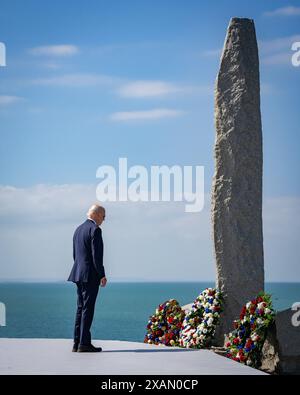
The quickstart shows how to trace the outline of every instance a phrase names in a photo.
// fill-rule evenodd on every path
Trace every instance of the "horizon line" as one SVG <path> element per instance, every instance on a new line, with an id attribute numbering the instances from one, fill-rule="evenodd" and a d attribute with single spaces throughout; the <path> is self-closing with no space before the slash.
<path id="1" fill-rule="evenodd" d="M 140 280 L 135 279 L 131 280 L 112 280 L 108 283 L 199 283 L 215 283 L 215 280 L 158 280 Z M 46 284 L 53 283 L 73 283 L 67 280 L 55 279 L 56 280 L 47 279 L 0 279 L 0 284 L 7 283 L 31 283 L 39 284 L 48 283 Z M 276 280 L 270 281 L 271 280 L 263 282 L 266 284 L 273 283 L 284 284 L 282 283 L 293 284 L 299 284 L 300 281 L 290 281 L 292 280 L 280 281 Z"/>

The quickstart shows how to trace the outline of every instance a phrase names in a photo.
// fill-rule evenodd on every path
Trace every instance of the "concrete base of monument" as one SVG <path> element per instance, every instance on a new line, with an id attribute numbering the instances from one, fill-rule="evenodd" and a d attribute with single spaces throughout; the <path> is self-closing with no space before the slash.
<path id="1" fill-rule="evenodd" d="M 79 375 L 85 374 L 102 375 L 154 375 L 158 374 L 167 375 L 199 375 L 203 374 L 236 375 L 260 375 L 265 373 L 238 363 L 218 355 L 208 350 L 200 350 L 184 349 L 177 347 L 158 346 L 135 342 L 108 340 L 96 340 L 92 344 L 102 347 L 103 351 L 99 353 L 71 353 L 72 340 L 64 339 L 14 339 L 0 338 L 0 375 L 20 374 Z"/>

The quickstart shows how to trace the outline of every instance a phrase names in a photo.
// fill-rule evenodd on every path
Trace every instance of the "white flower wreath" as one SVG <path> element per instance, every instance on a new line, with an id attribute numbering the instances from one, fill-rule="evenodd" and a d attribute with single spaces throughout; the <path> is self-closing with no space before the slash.
<path id="1" fill-rule="evenodd" d="M 206 288 L 195 300 L 190 311 L 186 315 L 184 319 L 180 333 L 179 343 L 181 347 L 188 348 L 201 348 L 209 346 L 211 341 L 214 336 L 216 327 L 219 322 L 220 314 L 222 310 L 222 297 L 220 292 L 213 288 Z"/>

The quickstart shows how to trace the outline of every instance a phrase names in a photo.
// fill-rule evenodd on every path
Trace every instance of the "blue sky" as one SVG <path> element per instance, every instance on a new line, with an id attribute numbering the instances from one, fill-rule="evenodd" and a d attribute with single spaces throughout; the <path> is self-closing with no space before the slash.
<path id="1" fill-rule="evenodd" d="M 64 278 L 70 265 L 67 241 L 75 225 L 83 219 L 86 205 L 94 200 L 95 173 L 99 165 L 117 165 L 118 157 L 127 157 L 130 165 L 140 164 L 148 167 L 156 164 L 205 165 L 206 206 L 204 211 L 187 219 L 176 205 L 146 205 L 143 210 L 113 205 L 110 209 L 112 221 L 107 221 L 107 246 L 121 245 L 120 255 L 107 256 L 112 278 L 173 279 L 190 279 L 197 275 L 199 280 L 214 279 L 214 274 L 209 219 L 209 196 L 213 171 L 214 126 L 213 121 L 213 89 L 228 22 L 234 16 L 254 18 L 260 52 L 261 92 L 264 150 L 264 180 L 266 273 L 269 280 L 295 280 L 300 278 L 299 257 L 295 235 L 299 230 L 297 215 L 299 211 L 299 86 L 300 68 L 291 65 L 291 43 L 300 40 L 300 6 L 298 1 L 156 1 L 109 1 L 29 1 L 3 0 L 0 11 L 0 41 L 5 43 L 7 51 L 7 67 L 0 67 L 0 106 L 1 132 L 0 160 L 2 260 L 10 264 L 0 269 L 0 278 Z M 43 246 L 50 240 L 56 254 L 43 256 Z M 132 229 L 124 243 L 124 233 L 117 236 L 112 224 L 119 229 Z M 190 269 L 189 274 L 181 277 L 182 259 Z M 156 263 L 152 263 L 151 247 L 155 241 Z M 59 263 L 52 272 L 47 265 L 54 260 Z M 139 234 L 150 236 L 140 241 L 141 247 L 137 247 Z M 173 220 L 178 224 L 178 234 L 175 239 Z M 169 252 L 178 241 L 177 255 Z M 129 269 L 122 271 L 117 262 L 121 261 Z M 180 228 L 188 237 L 182 244 Z M 16 233 L 20 249 L 13 248 Z M 14 209 L 22 198 L 22 209 Z M 36 223 L 34 216 L 45 218 Z M 148 272 L 149 265 L 154 265 L 154 270 Z M 170 266 L 175 274 L 169 277 Z"/>

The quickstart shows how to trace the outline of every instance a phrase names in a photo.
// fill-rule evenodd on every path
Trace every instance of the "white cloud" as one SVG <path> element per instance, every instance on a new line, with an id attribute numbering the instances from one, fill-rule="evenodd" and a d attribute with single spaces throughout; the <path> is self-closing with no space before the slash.
<path id="1" fill-rule="evenodd" d="M 42 63 L 41 66 L 45 68 L 45 69 L 56 70 L 60 69 L 62 67 L 61 64 L 60 64 L 56 62 L 44 62 L 46 63 Z"/>
<path id="2" fill-rule="evenodd" d="M 127 202 L 105 202 L 106 219 L 102 227 L 105 246 L 105 266 L 108 279 L 142 279 L 147 281 L 156 280 L 192 280 L 196 278 L 206 280 L 215 276 L 212 261 L 211 236 L 208 230 L 209 218 L 209 210 L 193 214 L 184 212 L 184 202 L 141 202 L 137 203 Z M 72 236 L 75 229 L 85 218 L 87 208 L 96 201 L 96 185 L 37 185 L 29 188 L 0 187 L 0 246 L 2 261 L 7 263 L 0 266 L 0 279 L 9 278 L 66 279 L 72 266 Z"/>
<path id="3" fill-rule="evenodd" d="M 281 52 L 283 53 L 279 53 L 262 58 L 262 63 L 268 65 L 291 65 L 291 58 L 292 54 L 291 53 Z"/>
<path id="4" fill-rule="evenodd" d="M 31 81 L 33 84 L 49 86 L 59 86 L 78 87 L 82 87 L 100 85 L 104 85 L 116 83 L 117 80 L 112 77 L 106 75 L 87 73 L 76 73 L 72 74 L 67 74 L 45 78 L 41 78 L 35 79 Z"/>
<path id="5" fill-rule="evenodd" d="M 35 47 L 30 49 L 29 52 L 34 55 L 48 56 L 61 57 L 71 56 L 75 55 L 79 53 L 79 49 L 77 46 L 73 45 L 51 45 L 47 46 L 41 46 Z"/>
<path id="6" fill-rule="evenodd" d="M 184 85 L 162 81 L 151 81 L 147 80 L 127 81 L 119 77 L 93 73 L 72 73 L 52 76 L 43 78 L 37 78 L 30 81 L 32 84 L 48 86 L 84 87 L 106 85 L 115 91 L 120 97 L 129 98 L 151 98 L 169 96 L 174 93 L 193 94 L 208 94 L 213 92 L 213 87 L 208 86 Z M 44 64 L 44 67 L 55 69 L 57 69 L 61 66 L 56 63 L 51 62 L 51 63 Z"/>
<path id="7" fill-rule="evenodd" d="M 291 47 L 293 42 L 300 42 L 300 34 L 289 36 L 281 37 L 269 40 L 259 40 L 258 42 L 259 52 L 261 63 L 271 65 L 280 65 L 285 64 L 291 65 L 291 55 L 292 57 Z M 222 53 L 222 49 L 214 49 L 210 50 L 207 50 L 202 53 L 203 56 L 208 57 L 221 57 Z"/>
<path id="8" fill-rule="evenodd" d="M 178 92 L 182 89 L 180 87 L 173 84 L 162 81 L 135 81 L 122 85 L 118 90 L 119 95 L 123 97 L 134 97 L 138 98 L 158 96 L 164 96 L 174 92 Z"/>
<path id="9" fill-rule="evenodd" d="M 291 36 L 281 37 L 270 40 L 263 40 L 258 42 L 260 52 L 261 56 L 261 63 L 269 65 L 291 65 L 291 57 L 293 53 L 291 50 L 292 43 L 300 41 L 300 35 L 293 35 Z"/>
<path id="10" fill-rule="evenodd" d="M 163 81 L 157 81 L 141 80 L 139 81 L 134 81 L 119 85 L 121 86 L 117 89 L 117 93 L 122 97 L 135 98 L 144 98 L 161 97 L 173 95 L 176 93 L 185 94 L 206 94 L 212 91 L 214 87 L 191 85 L 187 85 L 171 83 Z"/>
<path id="11" fill-rule="evenodd" d="M 145 120 L 156 120 L 166 118 L 172 118 L 181 116 L 185 114 L 185 112 L 180 110 L 167 109 L 163 108 L 158 108 L 156 109 L 140 111 L 132 111 L 116 112 L 110 115 L 110 120 L 122 122 L 122 121 Z"/>
<path id="12" fill-rule="evenodd" d="M 172 280 L 213 280 L 215 275 L 210 216 L 210 198 L 206 193 L 204 210 L 199 213 L 184 213 L 184 202 L 109 202 L 105 203 L 107 217 L 102 227 L 105 246 L 105 266 L 109 280 L 114 279 L 132 280 L 137 278 L 150 281 L 155 280 L 167 281 Z M 96 201 L 96 185 L 69 184 L 64 185 L 38 185 L 26 188 L 19 188 L 8 186 L 0 186 L 0 241 L 1 261 L 6 264 L 0 264 L 0 279 L 66 279 L 72 265 L 72 236 L 76 226 L 85 220 L 85 214 L 89 205 Z M 263 204 L 265 267 L 267 281 L 294 281 L 300 278 L 298 238 L 300 230 L 300 197 L 292 197 L 265 198 Z"/>
<path id="13" fill-rule="evenodd" d="M 288 6 L 280 8 L 270 11 L 264 12 L 264 15 L 267 16 L 271 17 L 278 16 L 299 16 L 300 14 L 300 7 Z"/>
<path id="14" fill-rule="evenodd" d="M 264 235 L 264 250 L 266 278 L 270 281 L 299 281 L 300 277 L 300 269 L 299 265 L 300 257 L 299 249 L 300 215 L 300 197 L 294 196 L 283 196 L 264 199 L 263 203 Z"/>
<path id="15" fill-rule="evenodd" d="M 25 100 L 22 97 L 6 95 L 0 95 L 0 106 L 4 106 L 14 104 L 23 100 Z"/>
<path id="16" fill-rule="evenodd" d="M 262 40 L 258 42 L 259 48 L 262 54 L 266 55 L 267 54 L 274 54 L 274 52 L 278 52 L 283 50 L 287 51 L 291 51 L 291 46 L 293 42 L 300 41 L 300 35 L 298 34 L 299 35 L 295 35 L 289 36 L 276 38 L 271 40 Z"/>
<path id="17" fill-rule="evenodd" d="M 220 58 L 222 53 L 222 48 L 218 48 L 216 49 L 206 50 L 202 52 L 202 55 L 206 57 L 216 57 Z"/>

